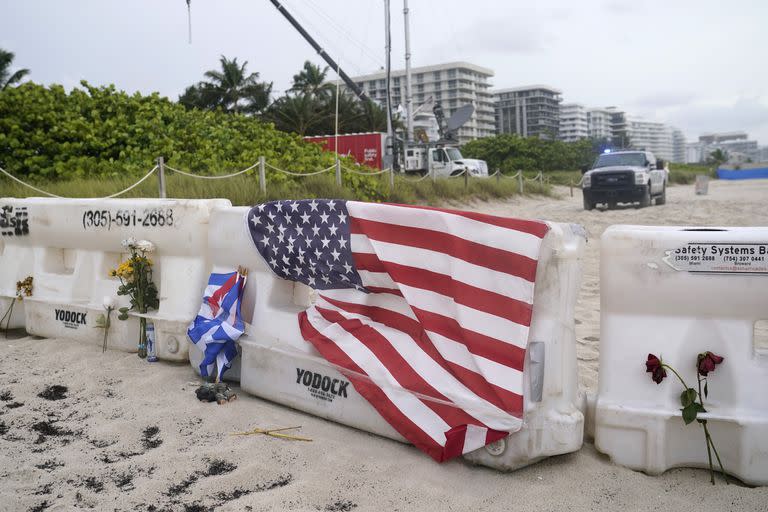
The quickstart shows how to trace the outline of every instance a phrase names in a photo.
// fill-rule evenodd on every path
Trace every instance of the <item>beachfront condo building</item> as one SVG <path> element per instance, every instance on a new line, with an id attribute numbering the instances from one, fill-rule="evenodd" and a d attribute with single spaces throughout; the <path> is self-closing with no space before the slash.
<path id="1" fill-rule="evenodd" d="M 587 111 L 583 105 L 576 103 L 560 104 L 560 115 L 559 138 L 566 142 L 574 142 L 589 137 Z"/>
<path id="2" fill-rule="evenodd" d="M 466 62 L 451 62 L 441 64 L 411 68 L 413 110 L 432 112 L 434 103 L 440 102 L 446 121 L 460 107 L 467 104 L 474 105 L 474 111 L 468 122 L 458 129 L 457 138 L 460 144 L 479 138 L 493 135 L 495 130 L 493 97 L 490 91 L 491 85 L 490 81 L 495 73 L 490 69 Z M 384 71 L 350 78 L 373 99 L 383 105 L 386 105 L 386 77 Z M 390 72 L 393 110 L 406 105 L 406 85 L 405 70 L 394 70 Z"/>
<path id="3" fill-rule="evenodd" d="M 560 116 L 561 90 L 545 85 L 534 85 L 522 87 L 494 90 L 496 134 L 514 133 L 524 137 L 538 137 L 549 140 L 558 139 L 560 124 Z"/>
<path id="4" fill-rule="evenodd" d="M 612 123 L 613 114 L 610 110 L 602 108 L 589 108 L 587 111 L 587 115 L 588 137 L 598 140 L 604 140 L 610 142 L 613 136 Z"/>

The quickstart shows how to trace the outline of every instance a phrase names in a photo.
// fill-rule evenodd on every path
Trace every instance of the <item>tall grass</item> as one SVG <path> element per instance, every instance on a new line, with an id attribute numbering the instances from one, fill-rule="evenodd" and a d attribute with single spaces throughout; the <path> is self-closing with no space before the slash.
<path id="1" fill-rule="evenodd" d="M 394 187 L 390 191 L 388 175 L 383 174 L 364 190 L 347 186 L 338 187 L 332 174 L 299 178 L 290 181 L 274 183 L 268 181 L 266 194 L 261 194 L 256 173 L 249 173 L 233 178 L 212 180 L 196 179 L 169 173 L 165 176 L 167 197 L 192 199 L 209 198 L 227 198 L 235 205 L 250 205 L 265 201 L 281 199 L 332 198 L 382 201 L 409 204 L 441 205 L 447 202 L 458 201 L 504 199 L 519 194 L 517 179 L 486 179 L 470 178 L 466 185 L 463 178 L 416 181 L 413 177 L 395 176 Z M 63 197 L 96 198 L 108 196 L 124 189 L 135 183 L 136 179 L 127 177 L 95 178 L 66 181 L 34 182 L 37 187 Z M 34 197 L 40 194 L 0 176 L 0 197 Z M 159 197 L 158 180 L 153 176 L 120 197 L 124 198 Z M 523 186 L 526 194 L 550 194 L 550 187 L 546 184 L 526 181 Z"/>
<path id="2" fill-rule="evenodd" d="M 696 175 L 702 174 L 707 176 L 711 179 L 717 179 L 717 175 L 715 169 L 706 165 L 688 164 L 682 164 L 670 163 L 670 172 L 669 179 L 670 183 L 683 184 L 689 184 L 694 182 Z"/>

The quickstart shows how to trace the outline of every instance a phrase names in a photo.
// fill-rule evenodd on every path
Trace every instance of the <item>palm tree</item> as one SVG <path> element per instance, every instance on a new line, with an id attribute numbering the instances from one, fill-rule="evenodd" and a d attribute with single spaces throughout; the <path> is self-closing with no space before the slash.
<path id="1" fill-rule="evenodd" d="M 707 160 L 711 164 L 715 166 L 715 168 L 719 168 L 722 164 L 728 161 L 728 156 L 727 152 L 719 148 L 711 152 Z"/>
<path id="2" fill-rule="evenodd" d="M 14 58 L 14 54 L 0 48 L 0 90 L 4 90 L 8 87 L 20 81 L 31 72 L 27 69 L 20 69 L 11 74 L 10 71 L 10 66 Z"/>
<path id="3" fill-rule="evenodd" d="M 327 118 L 328 114 L 325 104 L 309 94 L 298 94 L 294 95 L 286 95 L 273 102 L 266 114 L 267 118 L 273 122 L 276 128 L 282 131 L 293 132 L 303 136 L 309 134 L 314 134 Z"/>
<path id="4" fill-rule="evenodd" d="M 301 71 L 297 74 L 293 76 L 293 84 L 290 90 L 293 92 L 298 92 L 308 94 L 319 97 L 327 95 L 332 90 L 333 85 L 326 82 L 326 77 L 329 69 L 327 65 L 324 69 L 306 60 Z"/>
<path id="5" fill-rule="evenodd" d="M 209 70 L 203 74 L 209 81 L 202 81 L 195 85 L 188 87 L 180 97 L 179 102 L 190 108 L 212 109 L 221 108 L 224 112 L 253 114 L 261 112 L 267 107 L 273 83 L 258 82 L 259 72 L 247 74 L 246 69 L 248 63 L 239 64 L 236 58 L 230 60 L 222 55 L 220 60 L 221 70 Z"/>

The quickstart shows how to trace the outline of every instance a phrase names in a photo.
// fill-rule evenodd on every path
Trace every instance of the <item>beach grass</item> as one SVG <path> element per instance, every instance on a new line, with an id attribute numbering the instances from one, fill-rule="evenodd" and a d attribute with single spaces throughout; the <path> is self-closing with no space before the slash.
<path id="1" fill-rule="evenodd" d="M 413 204 L 440 205 L 447 202 L 500 199 L 509 198 L 519 194 L 518 180 L 505 178 L 470 178 L 465 182 L 463 177 L 433 180 L 429 178 L 421 180 L 416 177 L 395 175 L 394 187 L 390 190 L 388 175 L 358 180 L 353 185 L 347 180 L 354 180 L 355 176 L 343 175 L 343 186 L 338 187 L 332 174 L 271 182 L 268 178 L 266 193 L 260 191 L 257 175 L 253 173 L 226 179 L 196 179 L 169 173 L 166 177 L 166 193 L 169 198 L 190 199 L 227 198 L 235 205 L 250 205 L 271 200 L 313 198 L 335 198 Z M 60 181 L 35 181 L 34 186 L 61 197 L 102 198 L 128 188 L 136 182 L 135 177 L 111 177 L 79 179 Z M 43 195 L 0 176 L 0 197 L 37 197 Z M 124 198 L 159 197 L 158 179 L 153 176 L 119 197 Z M 550 195 L 552 189 L 548 184 L 531 181 L 524 181 L 524 194 Z"/>

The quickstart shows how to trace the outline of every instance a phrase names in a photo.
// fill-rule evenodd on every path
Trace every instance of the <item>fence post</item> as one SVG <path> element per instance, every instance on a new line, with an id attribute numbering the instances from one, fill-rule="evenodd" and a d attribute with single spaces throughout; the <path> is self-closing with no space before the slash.
<path id="1" fill-rule="evenodd" d="M 523 195 L 524 191 L 523 178 L 522 171 L 520 170 L 518 171 L 518 175 L 519 193 Z"/>
<path id="2" fill-rule="evenodd" d="M 429 172 L 431 176 L 431 180 L 434 182 L 436 178 L 436 175 L 434 171 L 434 166 L 430 166 L 428 173 Z"/>
<path id="3" fill-rule="evenodd" d="M 340 187 L 341 187 L 342 183 L 341 176 L 341 167 L 340 160 L 336 158 L 335 165 L 335 171 L 336 185 Z"/>
<path id="4" fill-rule="evenodd" d="M 539 180 L 541 185 L 543 186 L 544 182 L 544 177 L 542 172 L 540 170 L 539 175 Z"/>
<path id="5" fill-rule="evenodd" d="M 158 173 L 159 193 L 159 198 L 166 198 L 166 186 L 164 170 L 164 157 L 161 156 L 157 158 Z"/>
<path id="6" fill-rule="evenodd" d="M 394 186 L 394 168 L 392 167 L 390 167 L 389 178 L 389 184 L 390 192 L 393 190 Z"/>
<path id="7" fill-rule="evenodd" d="M 469 174 L 466 168 L 465 167 L 464 176 L 464 186 L 466 190 L 468 188 L 468 184 Z"/>
<path id="8" fill-rule="evenodd" d="M 570 197 L 573 197 L 574 195 L 573 190 L 573 186 L 574 186 L 572 181 L 569 181 Z"/>
<path id="9" fill-rule="evenodd" d="M 261 194 L 266 194 L 266 190 L 265 167 L 265 156 L 260 156 L 258 161 L 259 177 L 259 186 Z"/>
<path id="10" fill-rule="evenodd" d="M 500 183 L 500 178 L 501 178 L 499 169 L 496 169 L 496 180 L 497 184 Z"/>

